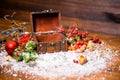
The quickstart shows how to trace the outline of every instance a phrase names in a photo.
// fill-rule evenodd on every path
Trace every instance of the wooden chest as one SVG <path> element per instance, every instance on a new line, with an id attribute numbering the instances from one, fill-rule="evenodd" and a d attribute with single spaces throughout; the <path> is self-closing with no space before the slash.
<path id="1" fill-rule="evenodd" d="M 37 49 L 38 53 L 44 53 L 48 52 L 49 53 L 62 51 L 66 51 L 67 49 L 67 42 L 65 36 L 62 34 L 57 32 L 57 30 L 60 26 L 61 28 L 62 23 L 61 25 L 61 16 L 60 12 L 51 10 L 44 10 L 46 11 L 38 12 L 33 12 L 32 11 L 31 16 L 32 30 L 34 37 L 36 40 L 37 45 Z"/>

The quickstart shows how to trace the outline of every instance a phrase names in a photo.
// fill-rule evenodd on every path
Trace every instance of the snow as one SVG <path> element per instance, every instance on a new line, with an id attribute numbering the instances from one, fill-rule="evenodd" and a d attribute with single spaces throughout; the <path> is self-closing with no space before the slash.
<path id="1" fill-rule="evenodd" d="M 11 69 L 9 70 L 6 69 L 7 73 L 13 74 L 14 75 L 12 76 L 17 76 L 17 74 L 14 74 L 12 72 L 13 70 L 17 72 L 18 71 L 20 71 L 25 74 L 28 73 L 32 75 L 32 76 L 37 75 L 44 77 L 55 78 L 63 76 L 62 77 L 62 78 L 69 77 L 75 75 L 79 76 L 78 79 L 83 77 L 85 76 L 89 76 L 91 74 L 99 73 L 103 70 L 108 68 L 106 67 L 111 64 L 109 63 L 112 63 L 112 60 L 113 56 L 111 56 L 113 52 L 113 50 L 105 45 L 103 42 L 101 45 L 96 45 L 95 48 L 96 48 L 95 50 L 91 52 L 88 49 L 84 51 L 86 52 L 81 53 L 77 51 L 58 52 L 53 53 L 39 54 L 39 55 L 36 61 L 32 61 L 28 63 L 23 62 L 18 62 L 14 59 L 8 62 L 9 61 L 5 61 L 5 57 L 7 56 L 7 53 L 4 51 L 0 53 L 0 67 L 3 67 L 5 65 L 11 65 Z M 77 61 L 80 55 L 84 55 L 87 58 L 88 62 L 82 65 L 81 65 L 78 63 L 74 63 L 73 60 L 76 59 Z M 26 77 L 30 77 L 28 76 L 26 75 Z"/>

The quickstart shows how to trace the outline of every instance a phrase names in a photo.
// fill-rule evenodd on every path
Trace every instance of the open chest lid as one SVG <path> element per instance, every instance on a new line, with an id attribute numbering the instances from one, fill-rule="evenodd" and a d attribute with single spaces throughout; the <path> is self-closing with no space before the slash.
<path id="1" fill-rule="evenodd" d="M 31 13 L 31 17 L 32 29 L 33 33 L 44 33 L 45 31 L 45 33 L 49 32 L 53 32 L 57 31 L 58 27 L 62 26 L 61 25 L 61 16 L 60 12 L 51 10 L 45 10 L 41 12 L 33 12 Z"/>

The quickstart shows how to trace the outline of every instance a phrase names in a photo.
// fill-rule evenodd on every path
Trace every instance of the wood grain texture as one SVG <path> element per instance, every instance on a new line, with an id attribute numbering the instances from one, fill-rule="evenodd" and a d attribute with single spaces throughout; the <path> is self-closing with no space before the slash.
<path id="1" fill-rule="evenodd" d="M 77 22 L 80 26 L 80 28 L 82 28 L 89 31 L 99 32 L 108 34 L 120 36 L 120 24 L 114 22 L 107 17 L 104 12 L 107 12 L 116 13 L 120 14 L 120 0 L 2 0 L 0 4 L 0 16 L 2 19 L 4 15 L 8 14 L 12 14 L 14 12 L 18 13 L 14 16 L 14 19 L 30 22 L 30 12 L 37 11 L 41 11 L 47 9 L 52 9 L 57 10 L 61 12 L 62 18 L 63 26 L 67 26 L 73 23 Z M 0 27 L 2 27 L 3 24 L 0 24 Z M 87 29 L 86 27 L 87 25 Z"/>
<path id="2" fill-rule="evenodd" d="M 1 16 L 0 23 L 0 30 L 3 30 L 9 28 L 10 24 L 10 23 L 5 21 L 3 18 L 4 15 L 9 14 L 11 15 L 15 10 L 16 14 L 14 17 L 14 19 L 21 21 L 25 21 L 29 22 L 29 27 L 31 27 L 30 22 L 30 12 L 35 11 L 41 11 L 47 9 L 55 9 L 60 11 L 62 16 L 62 23 L 64 27 L 67 27 L 76 22 L 78 23 L 80 29 L 85 30 L 87 30 L 99 33 L 106 33 L 108 34 L 120 36 L 120 24 L 116 23 L 115 23 L 107 18 L 107 16 L 103 13 L 105 12 L 120 13 L 120 0 L 1 0 L 0 7 L 0 18 Z"/>

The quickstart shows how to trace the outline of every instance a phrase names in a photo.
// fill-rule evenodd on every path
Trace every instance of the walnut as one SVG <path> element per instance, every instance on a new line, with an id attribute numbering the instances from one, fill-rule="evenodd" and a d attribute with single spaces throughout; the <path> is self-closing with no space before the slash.
<path id="1" fill-rule="evenodd" d="M 93 44 L 93 42 L 91 41 L 89 41 L 87 47 L 89 50 L 90 51 L 94 51 Z"/>
<path id="2" fill-rule="evenodd" d="M 12 58 L 9 54 L 5 59 L 6 61 L 10 61 Z"/>
<path id="3" fill-rule="evenodd" d="M 79 63 L 82 65 L 86 63 L 88 61 L 86 57 L 82 55 L 79 57 Z"/>
<path id="4" fill-rule="evenodd" d="M 94 51 L 94 49 L 95 48 L 91 47 L 90 46 L 89 51 L 93 52 L 91 51 Z"/>
<path id="5" fill-rule="evenodd" d="M 81 45 L 80 52 L 84 52 L 86 48 L 86 45 L 83 45 L 82 47 Z"/>
<path id="6" fill-rule="evenodd" d="M 88 48 L 93 47 L 93 42 L 91 41 L 89 41 L 87 47 Z"/>

